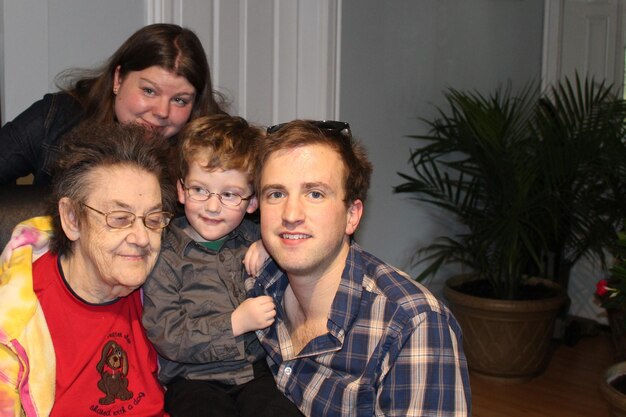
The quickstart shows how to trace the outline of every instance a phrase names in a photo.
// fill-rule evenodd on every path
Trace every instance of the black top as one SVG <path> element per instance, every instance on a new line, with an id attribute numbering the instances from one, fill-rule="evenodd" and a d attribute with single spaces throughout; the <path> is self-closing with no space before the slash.
<path id="1" fill-rule="evenodd" d="M 0 185 L 15 183 L 17 178 L 30 174 L 34 174 L 34 184 L 46 185 L 50 183 L 53 167 L 58 157 L 60 140 L 64 135 L 82 120 L 84 112 L 79 103 L 67 93 L 45 94 L 42 99 L 36 102 L 10 122 L 6 123 L 0 131 Z"/>

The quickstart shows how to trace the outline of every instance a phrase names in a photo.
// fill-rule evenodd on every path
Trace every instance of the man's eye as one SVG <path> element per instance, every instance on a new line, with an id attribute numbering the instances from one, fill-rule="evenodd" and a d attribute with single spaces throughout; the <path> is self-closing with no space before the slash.
<path id="1" fill-rule="evenodd" d="M 152 88 L 144 87 L 143 90 L 146 95 L 154 95 L 155 93 L 155 92 Z"/>
<path id="2" fill-rule="evenodd" d="M 310 197 L 314 199 L 320 199 L 324 197 L 324 196 L 321 192 L 317 191 L 311 191 L 309 194 Z"/>
<path id="3" fill-rule="evenodd" d="M 284 196 L 284 195 L 282 192 L 278 191 L 274 191 L 267 194 L 266 197 L 269 200 L 275 200 L 280 198 Z"/>

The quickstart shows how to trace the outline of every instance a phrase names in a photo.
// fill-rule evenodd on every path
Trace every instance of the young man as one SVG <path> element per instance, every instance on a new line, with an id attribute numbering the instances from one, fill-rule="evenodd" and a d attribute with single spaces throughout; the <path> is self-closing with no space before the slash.
<path id="1" fill-rule="evenodd" d="M 361 249 L 351 238 L 359 224 L 372 169 L 365 152 L 352 138 L 347 123 L 335 122 L 295 121 L 269 128 L 260 154 L 256 177 L 261 216 L 262 241 L 273 259 L 256 280 L 250 279 L 247 283 L 251 296 L 272 296 L 278 310 L 273 325 L 256 333 L 269 355 L 270 365 L 280 390 L 308 416 L 360 416 L 383 415 L 412 416 L 470 416 L 470 397 L 469 378 L 461 341 L 461 329 L 449 310 L 425 288 L 404 274 Z"/>
<path id="2" fill-rule="evenodd" d="M 222 115 L 194 119 L 181 133 L 179 158 L 180 178 L 177 184 L 179 201 L 184 205 L 185 216 L 174 220 L 164 238 L 161 254 L 153 272 L 144 287 L 145 303 L 143 322 L 149 336 L 160 355 L 160 380 L 167 385 L 165 408 L 173 416 L 284 416 L 301 415 L 295 406 L 278 391 L 265 359 L 265 354 L 252 331 L 270 326 L 276 311 L 272 299 L 266 296 L 247 299 L 244 284 L 246 272 L 242 263 L 248 247 L 260 237 L 257 223 L 244 219 L 245 213 L 253 213 L 259 205 L 253 191 L 253 177 L 257 146 L 263 135 L 260 130 L 251 126 L 242 118 Z"/>

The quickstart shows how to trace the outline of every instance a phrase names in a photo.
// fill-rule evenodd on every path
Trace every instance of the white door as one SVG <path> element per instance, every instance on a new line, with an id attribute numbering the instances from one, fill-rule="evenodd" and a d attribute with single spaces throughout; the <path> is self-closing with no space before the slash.
<path id="1" fill-rule="evenodd" d="M 542 81 L 544 89 L 566 76 L 572 78 L 576 71 L 582 77 L 586 75 L 592 76 L 597 80 L 605 80 L 622 90 L 624 82 L 624 38 L 622 20 L 623 0 L 545 0 L 543 68 Z M 596 281 L 603 277 L 599 267 L 583 260 L 576 264 L 572 270 L 568 290 L 571 301 L 570 314 L 604 322 L 604 311 L 593 304 L 593 295 Z"/>
<path id="2" fill-rule="evenodd" d="M 623 83 L 624 55 L 624 36 L 622 32 L 622 18 L 623 0 L 546 0 L 543 75 L 544 87 L 566 76 L 572 78 L 576 72 L 582 76 L 588 75 L 600 80 L 606 80 L 621 88 Z"/>

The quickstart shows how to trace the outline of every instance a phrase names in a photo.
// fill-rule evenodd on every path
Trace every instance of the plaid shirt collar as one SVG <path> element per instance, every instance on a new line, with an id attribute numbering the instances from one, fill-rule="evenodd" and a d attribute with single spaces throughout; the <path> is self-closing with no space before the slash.
<path id="1" fill-rule="evenodd" d="M 318 337 L 309 343 L 305 349 L 298 355 L 299 357 L 317 354 L 329 351 L 335 351 L 341 349 L 345 334 L 357 317 L 364 292 L 362 287 L 364 272 L 360 266 L 362 250 L 359 245 L 353 242 L 350 247 L 342 277 L 329 314 L 327 327 L 329 331 L 327 335 Z M 288 279 L 286 273 L 279 267 L 275 261 L 271 260 L 266 266 L 254 283 L 253 296 L 268 295 L 275 300 L 277 311 L 277 324 L 285 321 L 286 315 L 283 306 L 283 297 L 288 285 Z M 279 331 L 279 325 L 273 325 L 266 329 L 257 331 L 258 336 L 272 340 L 281 340 L 275 333 Z M 279 348 L 275 345 L 273 354 L 279 354 Z M 277 363 L 282 362 L 278 358 L 272 357 Z M 372 296 L 367 291 L 364 296 Z"/>

